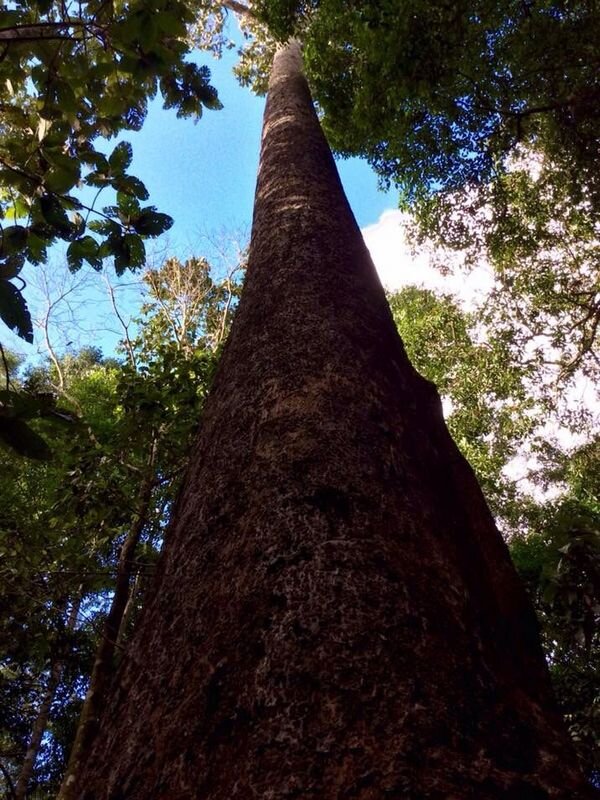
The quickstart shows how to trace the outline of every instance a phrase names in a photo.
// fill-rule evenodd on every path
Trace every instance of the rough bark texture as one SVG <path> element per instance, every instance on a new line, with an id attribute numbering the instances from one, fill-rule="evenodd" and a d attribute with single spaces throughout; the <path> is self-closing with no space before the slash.
<path id="1" fill-rule="evenodd" d="M 297 47 L 291 45 L 276 58 L 266 110 L 249 267 L 243 296 L 206 411 L 194 457 L 165 546 L 155 590 L 119 673 L 97 737 L 79 781 L 77 797 L 87 800 L 221 800 L 261 798 L 405 798 L 533 800 L 588 797 L 553 702 L 533 615 L 471 470 L 446 432 L 436 391 L 408 363 L 366 248 L 346 200 L 301 73 Z"/>

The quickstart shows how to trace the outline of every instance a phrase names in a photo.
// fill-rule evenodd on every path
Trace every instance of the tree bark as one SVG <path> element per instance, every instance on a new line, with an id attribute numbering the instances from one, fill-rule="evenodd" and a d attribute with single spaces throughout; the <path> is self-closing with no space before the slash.
<path id="1" fill-rule="evenodd" d="M 376 273 L 345 197 L 301 71 L 300 49 L 293 43 L 276 56 L 265 115 L 249 264 L 244 292 L 204 414 L 201 431 L 161 559 L 155 587 L 116 680 L 74 796 L 88 800 L 246 800 L 250 798 L 403 798 L 535 800 L 592 796 L 575 765 L 574 756 L 554 706 L 534 616 L 472 472 L 447 433 L 436 389 L 412 369 L 397 333 Z"/>

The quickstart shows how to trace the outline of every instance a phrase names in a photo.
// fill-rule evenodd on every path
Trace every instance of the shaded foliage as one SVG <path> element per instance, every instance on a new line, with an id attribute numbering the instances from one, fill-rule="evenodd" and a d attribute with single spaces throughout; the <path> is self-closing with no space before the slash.
<path id="1" fill-rule="evenodd" d="M 484 183 L 503 170 L 503 158 L 518 143 L 528 144 L 554 160 L 575 189 L 586 184 L 596 205 L 600 199 L 597 173 L 598 77 L 598 17 L 593 3 L 564 1 L 534 3 L 485 1 L 456 3 L 386 0 L 376 3 L 341 3 L 336 0 L 289 2 L 285 0 L 262 0 L 254 6 L 277 38 L 298 34 L 305 43 L 306 68 L 332 144 L 339 151 L 367 156 L 384 177 L 397 183 L 408 201 L 474 183 Z"/>
<path id="2" fill-rule="evenodd" d="M 413 211 L 421 235 L 465 252 L 471 264 L 485 259 L 493 266 L 498 284 L 491 301 L 495 308 L 495 325 L 509 332 L 538 359 L 555 360 L 562 379 L 581 369 L 598 376 L 597 344 L 600 327 L 599 283 L 600 187 L 598 176 L 600 91 L 598 49 L 600 19 L 595 2 L 556 0 L 534 2 L 483 0 L 456 3 L 388 0 L 376 3 L 341 3 L 337 0 L 261 0 L 253 6 L 269 28 L 271 40 L 296 35 L 303 41 L 307 73 L 331 144 L 340 154 L 366 156 L 386 184 L 400 189 L 400 205 Z M 242 67 L 246 79 L 261 88 L 261 47 L 252 43 L 247 58 L 257 49 L 253 63 Z M 262 49 L 270 42 L 263 36 Z"/>
<path id="3" fill-rule="evenodd" d="M 565 482 L 565 493 L 560 499 L 529 509 L 530 531 L 527 536 L 514 538 L 510 545 L 513 559 L 533 598 L 542 628 L 543 640 L 556 693 L 585 772 L 597 783 L 600 776 L 600 763 L 597 744 L 600 738 L 600 567 L 600 444 L 597 438 L 567 457 L 563 454 L 555 454 L 554 477 Z"/>
<path id="4" fill-rule="evenodd" d="M 455 440 L 475 470 L 479 481 L 494 512 L 505 519 L 511 518 L 518 489 L 503 471 L 522 443 L 535 429 L 540 411 L 526 384 L 528 373 L 514 357 L 509 344 L 501 334 L 493 332 L 483 338 L 478 327 L 479 318 L 475 314 L 462 311 L 454 298 L 414 287 L 407 287 L 389 297 L 392 313 L 412 363 L 426 377 L 435 383 L 446 405 L 448 426 Z"/>
<path id="5" fill-rule="evenodd" d="M 208 262 L 196 258 L 184 265 L 171 258 L 163 268 L 146 274 L 147 296 L 136 339 L 131 343 L 133 360 L 104 359 L 94 347 L 61 359 L 66 391 L 61 401 L 76 420 L 69 426 L 57 427 L 43 420 L 32 422 L 52 447 L 54 457 L 45 463 L 18 457 L 2 448 L 2 490 L 0 494 L 1 605 L 11 611 L 0 628 L 0 730 L 0 760 L 16 782 L 34 722 L 55 666 L 60 664 L 60 677 L 31 785 L 53 797 L 62 777 L 105 614 L 110 606 L 119 553 L 141 511 L 136 504 L 141 481 L 150 478 L 152 487 L 133 560 L 129 607 L 122 621 L 116 658 L 127 640 L 149 581 L 185 463 L 187 449 L 219 355 L 215 329 L 225 336 L 238 289 L 233 281 L 224 288 L 210 277 Z M 56 392 L 55 366 L 31 368 L 22 379 L 21 391 L 40 394 Z M 174 292 L 179 271 L 179 283 L 188 287 L 185 297 Z M 76 606 L 76 622 L 69 627 L 69 612 Z M 187 322 L 180 324 L 183 305 Z"/>

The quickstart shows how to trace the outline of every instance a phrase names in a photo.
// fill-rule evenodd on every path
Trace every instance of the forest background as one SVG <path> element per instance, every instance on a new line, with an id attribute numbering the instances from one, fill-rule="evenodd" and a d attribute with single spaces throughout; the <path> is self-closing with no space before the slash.
<path id="1" fill-rule="evenodd" d="M 0 32 L 5 42 L 2 144 L 3 220 L 0 307 L 1 319 L 24 341 L 35 340 L 45 357 L 30 359 L 16 340 L 2 334 L 0 545 L 3 619 L 0 636 L 0 770 L 6 796 L 54 797 L 64 771 L 95 655 L 104 642 L 112 645 L 103 657 L 109 670 L 119 660 L 142 604 L 185 465 L 185 458 L 243 283 L 244 253 L 257 157 L 261 104 L 246 91 L 231 98 L 237 121 L 222 126 L 219 141 L 201 130 L 222 114 L 213 85 L 227 106 L 228 86 L 218 66 L 211 79 L 202 67 L 212 54 L 225 53 L 238 27 L 220 28 L 228 11 L 204 3 L 192 20 L 188 6 L 153 11 L 153 34 L 144 3 L 128 9 L 112 39 L 87 24 L 88 44 L 101 42 L 106 59 L 94 58 L 100 88 L 90 105 L 76 77 L 49 68 L 58 36 L 77 49 L 75 22 L 46 2 L 3 12 Z M 452 434 L 474 468 L 536 606 L 558 698 L 586 773 L 597 782 L 599 766 L 598 623 L 600 612 L 599 455 L 596 429 L 597 333 L 600 319 L 596 193 L 585 159 L 598 143 L 591 108 L 596 85 L 581 64 L 592 69 L 594 60 L 581 40 L 576 88 L 552 110 L 541 106 L 537 115 L 510 105 L 493 165 L 479 161 L 479 137 L 492 135 L 476 112 L 467 165 L 479 173 L 455 175 L 450 158 L 455 130 L 438 127 L 440 163 L 420 163 L 400 181 L 396 170 L 405 153 L 382 153 L 378 113 L 396 104 L 414 76 L 390 79 L 383 98 L 381 86 L 389 66 L 382 57 L 345 92 L 328 73 L 344 55 L 332 48 L 332 64 L 318 58 L 348 17 L 338 9 L 307 35 L 307 65 L 332 143 L 342 154 L 364 154 L 391 190 L 376 201 L 377 216 L 401 194 L 401 209 L 382 216 L 379 231 L 393 229 L 399 244 L 412 235 L 415 269 L 402 268 L 415 282 L 389 294 L 393 314 L 413 364 L 439 387 Z M 122 74 L 135 74 L 123 61 L 141 29 L 163 70 L 159 91 L 180 116 L 195 118 L 208 106 L 196 128 L 153 103 L 143 131 L 147 99 L 158 87 L 147 64 L 148 85 L 132 96 L 122 75 L 111 85 L 111 44 L 117 41 Z M 246 21 L 246 48 L 237 71 L 241 81 L 261 91 L 273 41 L 255 21 Z M 550 136 L 531 122 L 559 110 L 569 114 L 562 127 L 578 131 L 579 171 L 571 181 Z M 365 184 L 376 185 L 363 166 L 342 162 L 349 198 L 360 222 L 368 221 Z M 275 4 L 263 4 L 273 32 L 283 37 L 296 23 Z M 170 223 L 191 218 L 205 231 L 193 241 Z M 174 151 L 180 147 L 188 173 L 174 186 Z M 187 47 L 165 55 L 161 31 Z M 203 47 L 186 73 L 180 59 L 193 47 Z M 98 189 L 115 198 L 109 206 L 96 205 Z M 423 143 L 404 136 L 412 159 Z M 64 149 L 74 119 L 81 136 Z M 377 262 L 378 241 L 372 228 L 366 232 Z M 204 235 L 223 221 L 230 232 Z M 123 116 L 121 93 L 134 109 Z M 572 66 L 565 55 L 560 68 L 566 76 Z M 441 80 L 432 57 L 430 80 Z M 106 297 L 106 311 L 98 312 L 100 296 Z M 157 206 L 142 206 L 148 193 Z"/>

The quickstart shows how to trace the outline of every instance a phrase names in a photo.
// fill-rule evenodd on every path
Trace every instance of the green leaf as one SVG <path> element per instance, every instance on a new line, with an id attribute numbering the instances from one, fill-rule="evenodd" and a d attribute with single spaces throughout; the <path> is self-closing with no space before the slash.
<path id="1" fill-rule="evenodd" d="M 121 192 L 117 192 L 117 199 L 118 213 L 119 217 L 124 224 L 127 224 L 140 214 L 141 210 L 138 199 L 128 194 Z"/>
<path id="2" fill-rule="evenodd" d="M 67 250 L 67 259 L 70 271 L 74 272 L 81 268 L 84 260 L 88 262 L 96 271 L 102 267 L 102 260 L 99 254 L 99 244 L 92 236 L 85 236 L 76 240 L 70 244 Z"/>
<path id="3" fill-rule="evenodd" d="M 20 218 L 25 218 L 28 216 L 30 209 L 30 202 L 28 198 L 18 196 L 10 204 L 5 215 L 7 219 L 16 220 Z"/>
<path id="4" fill-rule="evenodd" d="M 80 213 L 76 212 L 71 215 L 72 236 L 77 237 L 81 237 L 85 230 L 86 226 L 85 219 Z"/>
<path id="5" fill-rule="evenodd" d="M 101 188 L 112 184 L 112 179 L 110 175 L 103 171 L 95 171 L 88 174 L 85 178 L 85 184 L 96 187 Z"/>
<path id="6" fill-rule="evenodd" d="M 0 252 L 0 257 L 5 257 L 16 253 L 23 249 L 27 241 L 28 231 L 24 226 L 15 225 L 2 229 Z"/>
<path id="7" fill-rule="evenodd" d="M 126 175 L 113 180 L 113 187 L 119 192 L 135 197 L 140 200 L 148 200 L 149 194 L 143 182 L 134 176 Z"/>
<path id="8" fill-rule="evenodd" d="M 4 263 L 0 263 L 0 279 L 8 280 L 17 276 L 23 267 L 25 260 L 24 254 L 20 253 L 8 257 Z"/>
<path id="9" fill-rule="evenodd" d="M 114 175 L 122 175 L 130 165 L 133 157 L 133 153 L 131 144 L 127 142 L 121 142 L 114 149 L 108 160 L 111 171 Z"/>
<path id="10" fill-rule="evenodd" d="M 24 299 L 20 291 L 12 284 L 3 279 L 0 282 L 0 317 L 6 325 L 29 343 L 33 343 L 33 331 L 31 317 Z"/>
<path id="11" fill-rule="evenodd" d="M 39 200 L 39 206 L 43 217 L 46 222 L 55 229 L 57 235 L 64 239 L 73 236 L 74 228 L 68 217 L 66 212 L 58 198 L 52 194 L 43 194 Z"/>
<path id="12" fill-rule="evenodd" d="M 185 24 L 178 14 L 172 11 L 164 10 L 161 13 L 156 15 L 156 21 L 159 28 L 164 32 L 173 37 L 185 37 Z"/>
<path id="13" fill-rule="evenodd" d="M 125 234 L 120 241 L 119 247 L 115 252 L 115 268 L 117 275 L 121 275 L 127 269 L 134 269 L 144 265 L 146 256 L 144 243 L 141 237 L 136 234 Z"/>
<path id="14" fill-rule="evenodd" d="M 167 214 L 157 212 L 152 205 L 142 211 L 142 212 L 136 219 L 131 222 L 137 233 L 143 236 L 148 236 L 155 237 L 170 229 L 173 224 L 173 219 Z"/>
<path id="15" fill-rule="evenodd" d="M 106 174 L 111 170 L 108 161 L 105 155 L 94 150 L 90 145 L 89 149 L 86 149 L 80 156 L 82 163 L 92 167 L 99 172 Z"/>
<path id="16" fill-rule="evenodd" d="M 47 240 L 39 236 L 34 232 L 29 235 L 27 239 L 27 257 L 30 262 L 34 264 L 39 264 L 44 262 L 47 257 Z"/>
<path id="17" fill-rule="evenodd" d="M 122 275 L 126 269 L 135 269 L 141 266 L 145 263 L 145 248 L 142 239 L 138 234 L 127 234 L 111 235 L 101 246 L 99 252 L 101 257 L 113 256 L 115 269 L 118 275 Z"/>
<path id="18" fill-rule="evenodd" d="M 60 151 L 48 148 L 42 151 L 45 158 L 51 165 L 51 169 L 44 177 L 44 183 L 49 192 L 55 192 L 61 194 L 67 192 L 78 183 L 80 176 L 80 162 L 76 159 L 69 156 Z"/>
<path id="19" fill-rule="evenodd" d="M 21 455 L 33 459 L 46 461 L 51 459 L 52 453 L 49 447 L 45 441 L 23 421 L 17 418 L 7 418 L 0 415 L 0 439 L 4 444 L 13 449 Z"/>
<path id="20" fill-rule="evenodd" d="M 102 235 L 116 236 L 120 236 L 121 229 L 118 223 L 112 220 L 103 219 L 101 220 L 94 220 L 90 222 L 88 227 L 92 230 Z"/>

